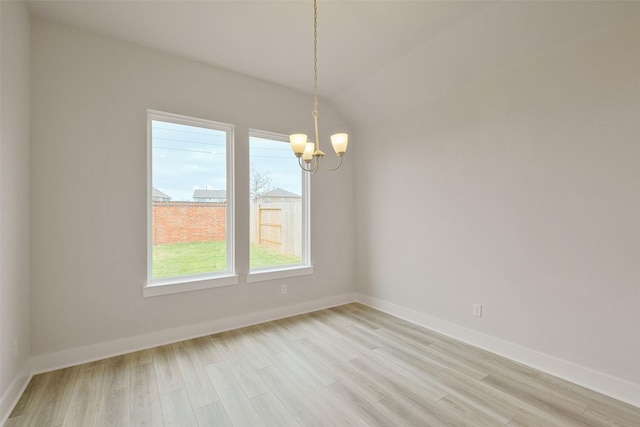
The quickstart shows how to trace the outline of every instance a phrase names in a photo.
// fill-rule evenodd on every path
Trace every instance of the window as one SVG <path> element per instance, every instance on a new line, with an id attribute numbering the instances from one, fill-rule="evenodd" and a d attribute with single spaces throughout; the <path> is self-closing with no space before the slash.
<path id="1" fill-rule="evenodd" d="M 148 111 L 149 166 L 149 218 L 148 283 L 145 289 L 145 296 L 237 283 L 234 266 L 233 189 L 233 127 L 226 124 L 165 113 Z"/>
<path id="2" fill-rule="evenodd" d="M 287 136 L 259 131 L 251 131 L 249 140 L 250 156 L 250 270 L 249 281 L 311 273 L 312 271 L 309 265 L 308 204 L 309 191 L 307 174 L 303 173 L 292 153 Z"/>

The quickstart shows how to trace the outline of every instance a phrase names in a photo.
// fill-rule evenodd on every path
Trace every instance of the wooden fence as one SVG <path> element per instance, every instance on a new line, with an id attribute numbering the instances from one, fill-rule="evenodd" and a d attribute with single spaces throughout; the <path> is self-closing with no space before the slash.
<path id="1" fill-rule="evenodd" d="M 251 243 L 272 248 L 283 254 L 302 257 L 302 204 L 300 200 L 295 201 L 273 202 L 259 202 L 252 201 L 251 205 L 250 220 L 251 227 L 250 234 Z"/>

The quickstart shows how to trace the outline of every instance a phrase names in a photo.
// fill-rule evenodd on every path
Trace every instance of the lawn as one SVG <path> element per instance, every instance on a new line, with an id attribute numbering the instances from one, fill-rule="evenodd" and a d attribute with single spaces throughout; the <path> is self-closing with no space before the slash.
<path id="1" fill-rule="evenodd" d="M 298 264 L 302 261 L 300 257 L 292 256 L 283 254 L 271 248 L 251 244 L 250 255 L 250 268 L 259 268 L 293 264 Z"/>
<path id="2" fill-rule="evenodd" d="M 153 245 L 153 278 L 175 277 L 176 276 L 212 272 L 226 271 L 226 241 L 218 242 L 199 242 L 157 245 Z M 299 257 L 284 255 L 273 249 L 251 244 L 250 262 L 251 268 L 258 268 L 300 263 L 301 259 Z"/>

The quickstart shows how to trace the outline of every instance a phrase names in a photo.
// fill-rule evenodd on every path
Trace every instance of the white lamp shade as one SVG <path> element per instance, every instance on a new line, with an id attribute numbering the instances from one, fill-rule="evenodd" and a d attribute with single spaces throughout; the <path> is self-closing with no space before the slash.
<path id="1" fill-rule="evenodd" d="M 344 133 L 337 133 L 330 136 L 331 140 L 334 150 L 338 155 L 346 153 L 348 142 L 348 134 Z"/>
<path id="2" fill-rule="evenodd" d="M 312 160 L 313 154 L 315 150 L 315 144 L 312 142 L 307 142 L 304 151 L 302 155 L 303 160 L 307 161 L 307 162 Z"/>
<path id="3" fill-rule="evenodd" d="M 291 134 L 289 138 L 290 138 L 290 144 L 293 151 L 296 155 L 302 155 L 305 151 L 307 144 L 307 134 Z"/>

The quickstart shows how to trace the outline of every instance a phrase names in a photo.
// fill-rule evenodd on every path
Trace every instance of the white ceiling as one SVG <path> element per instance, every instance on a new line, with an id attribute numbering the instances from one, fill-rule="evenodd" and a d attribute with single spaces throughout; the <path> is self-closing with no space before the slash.
<path id="1" fill-rule="evenodd" d="M 400 1 L 342 1 L 318 0 L 318 67 L 320 95 L 329 99 L 354 122 L 362 123 L 393 111 L 414 108 L 481 79 L 498 75 L 557 47 L 587 37 L 612 26 L 640 17 L 640 2 L 568 2 Z M 307 92 L 313 89 L 312 47 L 313 35 L 313 0 L 263 1 L 118 1 L 114 0 L 68 1 L 27 1 L 34 14 L 196 60 Z"/>

